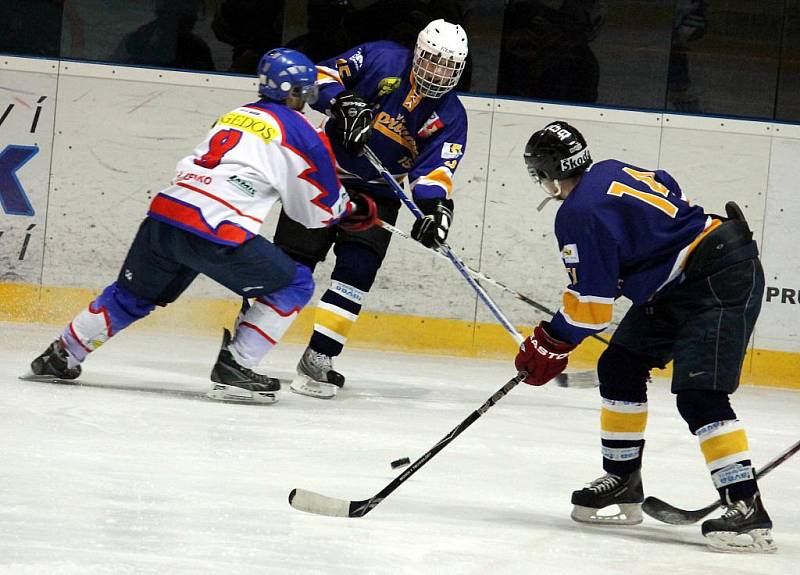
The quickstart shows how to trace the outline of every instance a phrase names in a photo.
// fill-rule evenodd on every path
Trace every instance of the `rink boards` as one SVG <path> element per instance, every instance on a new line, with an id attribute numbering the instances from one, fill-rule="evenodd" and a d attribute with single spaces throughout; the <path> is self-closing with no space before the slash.
<path id="1" fill-rule="evenodd" d="M 243 77 L 48 60 L 2 57 L 0 63 L 3 92 L 0 104 L 2 207 L 0 231 L 0 320 L 63 323 L 79 310 L 98 289 L 113 280 L 151 197 L 170 181 L 177 160 L 193 148 L 220 113 L 254 99 L 256 81 Z M 792 372 L 800 363 L 800 271 L 795 254 L 800 235 L 794 216 L 800 212 L 800 198 L 794 189 L 800 145 L 800 126 L 773 123 L 462 96 L 468 111 L 470 131 L 467 152 L 456 176 L 456 216 L 449 244 L 465 262 L 553 310 L 559 307 L 565 277 L 552 230 L 555 205 L 536 213 L 542 194 L 528 179 L 521 157 L 529 133 L 555 118 L 569 120 L 586 135 L 595 159 L 615 157 L 646 168 L 665 168 L 677 178 L 690 198 L 719 213 L 728 199 L 741 204 L 759 241 L 767 279 L 767 291 L 743 379 L 758 384 L 800 387 Z M 512 356 L 515 345 L 450 265 L 397 237 L 350 340 L 354 345 L 429 353 L 495 357 Z M 230 324 L 238 304 L 224 289 L 202 278 L 188 291 L 186 299 L 146 320 L 151 327 L 168 326 L 213 331 Z M 510 320 L 524 332 L 546 315 L 505 294 L 490 291 Z M 287 337 L 292 341 L 305 341 L 311 328 L 313 309 L 306 311 Z M 602 348 L 592 342 L 582 345 L 573 363 L 588 365 Z M 317 269 L 317 295 L 326 288 L 330 260 Z M 404 210 L 397 226 L 408 231 L 412 219 Z M 274 211 L 263 233 L 270 238 L 278 215 Z M 626 306 L 617 305 L 615 320 L 620 318 Z"/>

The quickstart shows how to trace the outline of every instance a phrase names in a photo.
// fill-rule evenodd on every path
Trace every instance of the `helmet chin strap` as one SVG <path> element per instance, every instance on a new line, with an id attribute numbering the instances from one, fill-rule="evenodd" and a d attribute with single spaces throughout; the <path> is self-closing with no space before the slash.
<path id="1" fill-rule="evenodd" d="M 542 201 L 537 207 L 537 212 L 541 212 L 544 208 L 547 203 L 553 199 L 555 199 L 553 197 L 548 195 Z"/>
<path id="2" fill-rule="evenodd" d="M 549 190 L 543 183 L 542 186 L 548 196 L 538 205 L 537 210 L 538 212 L 542 211 L 545 206 L 550 200 L 557 199 L 562 199 L 562 192 L 561 185 L 559 180 L 552 180 L 556 188 L 556 192 L 554 193 Z"/>

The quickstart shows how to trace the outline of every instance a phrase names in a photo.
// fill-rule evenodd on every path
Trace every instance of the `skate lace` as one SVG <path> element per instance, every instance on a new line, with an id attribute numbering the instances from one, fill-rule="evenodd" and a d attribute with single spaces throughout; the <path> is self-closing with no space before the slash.
<path id="1" fill-rule="evenodd" d="M 730 505 L 729 505 L 726 511 L 721 518 L 726 519 L 730 519 L 734 518 L 738 516 L 746 516 L 749 509 L 748 504 L 744 501 L 737 501 Z"/>
<path id="2" fill-rule="evenodd" d="M 620 483 L 620 477 L 612 474 L 608 474 L 591 482 L 588 489 L 596 493 L 601 494 L 611 491 L 617 487 Z"/>
<path id="3" fill-rule="evenodd" d="M 304 358 L 307 369 L 317 378 L 325 377 L 329 371 L 333 370 L 333 363 L 331 357 L 309 348 L 306 352 Z"/>

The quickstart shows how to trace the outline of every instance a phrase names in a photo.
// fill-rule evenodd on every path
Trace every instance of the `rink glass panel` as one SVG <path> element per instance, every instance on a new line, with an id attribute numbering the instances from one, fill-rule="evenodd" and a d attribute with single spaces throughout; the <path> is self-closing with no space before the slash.
<path id="1" fill-rule="evenodd" d="M 260 55 L 271 47 L 285 45 L 304 51 L 315 60 L 331 57 L 358 43 L 388 38 L 411 47 L 419 30 L 431 19 L 442 18 L 465 25 L 470 37 L 471 55 L 458 91 L 541 100 L 686 113 L 800 121 L 800 22 L 800 4 L 795 0 L 738 0 L 718 3 L 705 0 L 492 0 L 487 2 L 395 0 L 356 0 L 336 2 L 286 2 L 282 0 L 152 0 L 137 2 L 122 0 L 25 0 L 0 6 L 0 53 L 252 75 Z"/>

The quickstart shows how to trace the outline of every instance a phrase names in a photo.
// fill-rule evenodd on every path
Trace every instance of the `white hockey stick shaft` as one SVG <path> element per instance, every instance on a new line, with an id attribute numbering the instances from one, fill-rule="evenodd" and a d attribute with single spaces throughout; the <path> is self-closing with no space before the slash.
<path id="1" fill-rule="evenodd" d="M 486 282 L 530 305 L 536 309 L 550 315 L 555 315 L 554 311 L 500 282 L 469 266 L 464 263 L 464 268 L 474 279 Z M 378 225 L 390 232 L 403 238 L 414 242 L 444 259 L 449 259 L 446 255 L 434 248 L 427 248 L 412 238 L 408 233 L 386 222 L 380 220 Z M 608 340 L 594 333 L 593 337 L 608 345 Z"/>
<path id="2" fill-rule="evenodd" d="M 439 248 L 440 252 L 448 258 L 496 318 L 517 343 L 520 344 L 525 340 L 511 323 L 484 289 L 471 277 L 464 264 L 452 251 L 446 243 L 442 243 Z M 397 196 L 409 209 L 417 219 L 425 217 L 417 206 L 403 191 L 399 184 L 383 165 L 369 147 L 365 147 L 364 155 L 389 185 Z"/>

